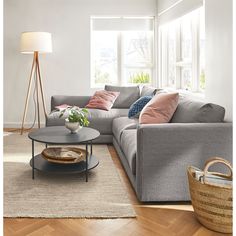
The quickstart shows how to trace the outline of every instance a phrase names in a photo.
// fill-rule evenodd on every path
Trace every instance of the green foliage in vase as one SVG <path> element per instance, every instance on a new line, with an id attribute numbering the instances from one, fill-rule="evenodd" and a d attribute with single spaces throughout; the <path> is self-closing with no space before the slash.
<path id="1" fill-rule="evenodd" d="M 149 73 L 139 72 L 141 73 L 134 74 L 130 76 L 129 81 L 130 83 L 141 84 L 147 84 L 151 82 L 150 76 Z"/>
<path id="2" fill-rule="evenodd" d="M 75 106 L 71 106 L 64 109 L 62 110 L 59 117 L 60 118 L 66 113 L 64 112 L 68 112 L 68 118 L 69 122 L 79 122 L 80 126 L 87 126 L 89 125 L 88 114 L 88 110 L 85 108 L 83 108 L 81 109 Z"/>

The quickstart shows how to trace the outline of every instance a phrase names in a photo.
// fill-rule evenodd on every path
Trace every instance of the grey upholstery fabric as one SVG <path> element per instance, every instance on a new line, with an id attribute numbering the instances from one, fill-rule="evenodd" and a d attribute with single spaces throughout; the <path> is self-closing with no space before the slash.
<path id="1" fill-rule="evenodd" d="M 181 96 L 183 97 L 180 97 L 178 106 L 172 118 L 171 122 L 174 123 L 212 123 L 223 122 L 225 113 L 225 109 L 222 107 L 218 105 L 210 103 L 206 103 L 190 100 L 189 98 L 185 97 Z"/>
<path id="2" fill-rule="evenodd" d="M 113 138 L 113 144 L 118 154 L 124 168 L 134 189 L 135 192 L 136 186 L 136 176 L 132 174 L 131 170 L 128 163 L 127 159 L 119 145 L 114 137 Z"/>
<path id="3" fill-rule="evenodd" d="M 59 119 L 60 113 L 59 111 L 52 111 L 46 118 L 46 126 L 64 126 L 65 124 L 65 118 L 67 117 L 66 113 L 64 117 L 60 118 Z"/>
<path id="4" fill-rule="evenodd" d="M 148 125 L 140 125 L 137 134 L 137 158 L 136 173 L 137 189 L 136 189 L 139 200 L 144 201 L 177 201 L 190 200 L 186 171 L 187 167 L 191 165 L 202 168 L 206 160 L 211 157 L 218 156 L 222 157 L 232 162 L 232 123 L 191 123 L 189 124 L 170 124 Z"/>
<path id="5" fill-rule="evenodd" d="M 127 117 L 118 117 L 120 118 L 116 118 L 113 120 L 112 131 L 112 132 L 116 139 L 119 144 L 120 144 L 121 138 L 121 136 L 124 130 L 131 129 L 136 129 L 138 124 L 138 119 L 130 119 Z"/>
<path id="6" fill-rule="evenodd" d="M 89 114 L 89 118 L 92 119 L 100 118 L 104 119 L 104 122 L 106 121 L 105 119 L 112 119 L 112 120 L 117 117 L 127 116 L 128 113 L 128 109 L 112 109 L 108 111 L 97 109 L 88 109 Z"/>
<path id="7" fill-rule="evenodd" d="M 179 201 L 190 200 L 186 171 L 187 166 L 191 165 L 202 168 L 205 161 L 212 156 L 220 156 L 232 162 L 232 123 L 200 123 L 203 122 L 222 122 L 224 115 L 224 108 L 213 104 L 205 104 L 187 99 L 183 101 L 181 97 L 177 110 L 172 119 L 174 123 L 151 125 L 139 125 L 137 120 L 127 119 L 128 109 L 119 109 L 113 108 L 109 111 L 105 111 L 94 109 L 89 109 L 90 117 L 90 127 L 100 130 L 101 136 L 93 142 L 98 143 L 109 143 L 112 141 L 119 155 L 120 159 L 140 201 Z M 52 96 L 52 111 L 56 105 L 66 104 L 83 107 L 87 104 L 90 98 L 89 96 Z M 124 89 L 123 95 L 118 102 L 118 106 L 126 104 L 127 108 L 139 97 L 139 92 L 136 87 Z M 64 125 L 64 119 L 58 119 L 59 112 L 52 112 L 46 120 L 46 126 Z M 113 91 L 120 91 L 113 87 Z M 135 95 L 130 96 L 133 90 Z M 159 90 L 157 92 L 161 92 L 165 90 Z"/>
<path id="8" fill-rule="evenodd" d="M 60 105 L 64 104 L 81 107 L 85 107 L 88 103 L 90 99 L 91 96 L 70 96 L 60 95 L 56 95 L 51 97 L 51 111 L 52 111 L 56 108 L 54 107 Z"/>
<path id="9" fill-rule="evenodd" d="M 150 96 L 155 95 L 155 94 L 157 90 L 158 89 L 150 86 L 143 86 L 141 92 L 141 96 L 140 94 L 141 97 L 146 96 Z"/>
<path id="10" fill-rule="evenodd" d="M 115 118 L 123 116 L 127 116 L 128 112 L 128 109 L 112 109 L 109 111 L 100 110 L 96 109 L 89 109 L 89 118 L 90 124 L 89 126 L 98 130 L 102 134 L 112 134 L 112 123 L 114 119 Z"/>
<path id="11" fill-rule="evenodd" d="M 128 109 L 111 109 L 110 111 L 106 111 L 97 109 L 88 109 L 89 113 L 89 118 L 88 118 L 90 122 L 89 127 L 95 128 L 96 129 L 102 134 L 112 134 L 112 125 L 113 119 L 119 117 L 123 116 L 127 116 L 128 112 Z M 54 111 L 47 117 L 46 121 L 46 125 L 49 126 L 59 126 L 64 125 L 65 121 L 63 120 L 66 118 L 66 114 L 63 118 L 59 119 L 60 112 L 56 111 Z"/>
<path id="12" fill-rule="evenodd" d="M 120 94 L 117 99 L 116 99 L 114 103 L 113 108 L 128 108 L 140 97 L 140 93 L 139 86 L 122 87 L 116 86 L 106 85 L 105 88 L 105 90 L 110 91 L 115 91 L 120 92 Z"/>
<path id="13" fill-rule="evenodd" d="M 131 170 L 134 175 L 136 174 L 136 158 L 137 140 L 137 130 L 133 129 L 134 130 L 124 130 L 121 137 L 121 148 L 128 162 L 129 166 Z"/>

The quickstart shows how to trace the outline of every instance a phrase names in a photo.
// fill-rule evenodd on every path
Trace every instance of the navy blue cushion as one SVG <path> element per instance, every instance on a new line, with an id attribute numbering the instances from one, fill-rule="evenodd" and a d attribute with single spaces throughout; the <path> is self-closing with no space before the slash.
<path id="1" fill-rule="evenodd" d="M 144 96 L 142 97 L 141 97 L 131 105 L 129 110 L 128 117 L 131 118 L 138 118 L 140 113 L 146 104 L 151 100 L 153 96 Z"/>

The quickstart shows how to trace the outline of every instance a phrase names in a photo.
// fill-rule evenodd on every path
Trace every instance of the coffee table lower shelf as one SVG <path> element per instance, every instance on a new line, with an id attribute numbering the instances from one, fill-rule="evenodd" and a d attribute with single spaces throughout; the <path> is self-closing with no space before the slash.
<path id="1" fill-rule="evenodd" d="M 43 158 L 41 154 L 39 154 L 34 157 L 34 170 L 51 173 L 58 174 L 76 174 L 86 172 L 86 162 L 84 161 L 82 161 L 78 163 L 67 164 L 63 164 L 53 163 L 48 161 Z M 87 169 L 88 171 L 96 167 L 99 163 L 98 159 L 93 155 L 90 155 L 88 159 L 88 167 Z M 32 158 L 30 161 L 30 165 L 32 168 Z"/>

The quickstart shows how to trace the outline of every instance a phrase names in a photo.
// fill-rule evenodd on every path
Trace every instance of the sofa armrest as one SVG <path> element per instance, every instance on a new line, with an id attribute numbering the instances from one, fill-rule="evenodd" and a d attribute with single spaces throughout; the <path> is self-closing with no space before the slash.
<path id="1" fill-rule="evenodd" d="M 51 97 L 51 111 L 52 111 L 56 108 L 54 107 L 60 105 L 65 104 L 72 105 L 80 107 L 85 107 L 88 103 L 90 99 L 91 96 L 72 96 L 60 95 L 56 95 Z"/>
<path id="2" fill-rule="evenodd" d="M 176 201 L 189 200 L 188 185 L 186 171 L 187 166 L 191 165 L 202 168 L 205 162 L 209 157 L 216 156 L 220 156 L 232 162 L 232 123 L 167 123 L 169 124 L 147 125 L 139 125 L 137 132 L 137 147 L 136 168 L 137 192 L 138 196 L 141 201 Z"/>

